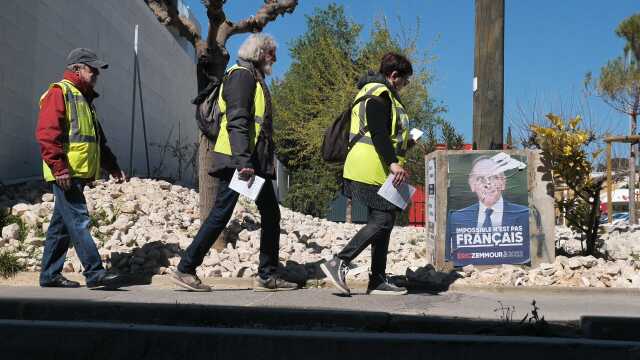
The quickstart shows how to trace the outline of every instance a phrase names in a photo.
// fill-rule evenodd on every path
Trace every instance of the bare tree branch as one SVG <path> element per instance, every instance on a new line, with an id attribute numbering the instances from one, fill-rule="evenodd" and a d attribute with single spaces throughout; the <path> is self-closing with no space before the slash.
<path id="1" fill-rule="evenodd" d="M 195 25 L 188 19 L 182 16 L 180 16 L 177 8 L 172 2 L 165 0 L 144 0 L 156 16 L 159 21 L 166 26 L 175 28 L 181 36 L 185 38 L 196 48 L 198 48 L 201 41 L 201 37 Z"/>
<path id="2" fill-rule="evenodd" d="M 298 0 L 264 0 L 264 5 L 259 9 L 255 15 L 235 23 L 227 19 L 224 9 L 227 0 L 201 0 L 207 11 L 207 16 L 209 20 L 209 29 L 207 40 L 202 48 L 198 48 L 199 83 L 200 81 L 199 91 L 203 88 L 205 83 L 214 83 L 222 78 L 230 57 L 226 47 L 226 43 L 231 36 L 241 33 L 254 32 L 261 32 L 264 27 L 270 22 L 276 19 L 278 16 L 293 12 L 298 4 Z"/>
<path id="3" fill-rule="evenodd" d="M 298 0 L 265 0 L 265 4 L 257 11 L 256 15 L 250 17 L 234 23 L 230 21 L 226 20 L 220 23 L 215 39 L 218 46 L 224 47 L 228 38 L 235 34 L 251 32 L 261 32 L 266 25 L 278 17 L 287 13 L 292 13 L 298 4 Z M 221 0 L 216 0 L 217 3 L 225 2 Z M 211 45 L 211 39 L 208 39 L 208 40 Z M 209 37 L 213 34 L 210 32 Z"/>

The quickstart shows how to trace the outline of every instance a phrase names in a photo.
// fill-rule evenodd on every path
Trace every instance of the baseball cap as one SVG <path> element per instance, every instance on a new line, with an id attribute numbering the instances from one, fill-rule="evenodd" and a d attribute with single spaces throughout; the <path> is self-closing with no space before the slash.
<path id="1" fill-rule="evenodd" d="M 99 59 L 95 52 L 87 48 L 76 48 L 69 53 L 67 57 L 67 66 L 73 64 L 82 63 L 97 69 L 107 69 L 109 65 L 104 61 Z"/>

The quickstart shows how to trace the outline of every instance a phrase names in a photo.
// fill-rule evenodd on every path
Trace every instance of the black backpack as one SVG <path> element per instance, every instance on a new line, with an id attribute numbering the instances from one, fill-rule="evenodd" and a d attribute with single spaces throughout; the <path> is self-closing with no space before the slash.
<path id="1" fill-rule="evenodd" d="M 321 148 L 321 152 L 323 160 L 330 163 L 344 163 L 348 153 L 355 143 L 361 139 L 368 130 L 368 126 L 363 127 L 353 139 L 349 140 L 351 120 L 351 115 L 352 109 L 359 103 L 375 96 L 370 95 L 366 95 L 359 98 L 348 108 L 338 115 L 331 125 L 325 131 Z"/>
<path id="2" fill-rule="evenodd" d="M 220 130 L 221 114 L 218 103 L 218 97 L 222 82 L 216 79 L 214 81 L 210 82 L 206 88 L 202 90 L 192 102 L 196 107 L 196 112 L 195 116 L 198 127 L 203 134 L 213 143 L 215 143 Z"/>

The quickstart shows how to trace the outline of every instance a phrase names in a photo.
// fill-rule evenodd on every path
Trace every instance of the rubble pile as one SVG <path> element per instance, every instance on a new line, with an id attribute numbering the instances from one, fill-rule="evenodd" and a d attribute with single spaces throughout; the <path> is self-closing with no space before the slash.
<path id="1" fill-rule="evenodd" d="M 150 273 L 161 274 L 176 266 L 182 253 L 191 242 L 200 227 L 197 191 L 163 181 L 132 178 L 129 182 L 121 184 L 108 181 L 99 183 L 93 188 L 86 187 L 84 192 L 93 225 L 91 231 L 105 265 L 121 273 Z M 319 262 L 330 257 L 344 246 L 363 225 L 336 223 L 291 211 L 281 206 L 280 261 L 293 276 L 305 277 L 314 276 Z M 212 249 L 205 258 L 202 266 L 197 269 L 200 277 L 251 277 L 257 273 L 260 232 L 260 217 L 254 204 L 241 198 L 224 233 L 226 247 L 219 250 Z M 39 271 L 43 245 L 54 205 L 52 193 L 40 193 L 28 184 L 11 193 L 12 202 L 11 213 L 20 218 L 25 226 L 23 238 L 19 224 L 11 224 L 2 229 L 1 250 L 13 251 L 25 264 L 30 271 Z M 422 228 L 396 227 L 392 232 L 388 258 L 388 272 L 403 275 L 408 268 L 416 269 L 427 264 L 428 253 Z M 366 250 L 355 262 L 355 269 L 350 272 L 350 278 L 366 279 L 370 262 L 370 251 Z M 71 248 L 64 266 L 64 272 L 82 272 L 82 265 Z M 8 201 L 8 196 L 0 195 L 0 206 Z"/>
<path id="2" fill-rule="evenodd" d="M 580 256 L 573 257 L 557 256 L 554 263 L 544 263 L 535 268 L 527 269 L 512 265 L 503 265 L 499 267 L 480 271 L 472 265 L 465 266 L 458 274 L 462 277 L 455 282 L 460 285 L 495 286 L 549 286 L 572 287 L 591 287 L 640 288 L 640 261 L 634 260 L 623 260 L 609 261 L 591 256 L 584 257 Z"/>
<path id="3" fill-rule="evenodd" d="M 164 181 L 134 178 L 122 185 L 111 181 L 100 182 L 84 191 L 91 217 L 91 231 L 106 267 L 121 273 L 138 274 L 162 274 L 175 267 L 200 227 L 197 191 Z M 558 256 L 553 263 L 547 263 L 531 268 L 509 265 L 483 270 L 468 265 L 457 272 L 440 272 L 431 265 L 433 249 L 428 248 L 422 227 L 395 227 L 391 235 L 387 271 L 413 284 L 429 285 L 438 288 L 452 284 L 487 286 L 547 286 L 640 288 L 640 226 L 618 225 L 604 227 L 597 246 L 603 258 L 577 256 L 583 251 L 579 236 L 566 227 L 556 227 L 556 249 L 571 257 Z M 317 265 L 339 251 L 363 225 L 336 223 L 295 212 L 281 206 L 280 260 L 284 270 L 293 280 L 320 277 Z M 0 206 L 21 220 L 22 226 L 13 222 L 1 229 L 0 251 L 12 251 L 32 271 L 39 271 L 44 241 L 53 209 L 53 195 L 36 183 L 28 183 L 0 193 Z M 257 273 L 260 232 L 260 217 L 254 204 L 241 198 L 223 235 L 227 246 L 209 251 L 198 271 L 199 277 L 252 277 Z M 348 279 L 367 279 L 371 252 L 367 249 L 356 259 Z M 64 272 L 81 272 L 83 267 L 71 248 L 64 266 Z"/>
<path id="4" fill-rule="evenodd" d="M 596 243 L 596 250 L 607 259 L 618 260 L 640 259 L 640 225 L 630 225 L 626 222 L 623 222 L 613 225 L 604 224 L 601 228 L 601 232 Z M 581 242 L 581 236 L 567 227 L 561 226 L 556 226 L 556 249 L 565 254 L 570 255 L 579 255 L 586 247 L 586 243 Z"/>

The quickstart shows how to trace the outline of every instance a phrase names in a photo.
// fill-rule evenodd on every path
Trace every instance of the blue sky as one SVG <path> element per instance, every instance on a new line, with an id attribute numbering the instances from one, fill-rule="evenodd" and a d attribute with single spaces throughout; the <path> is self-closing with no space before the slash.
<path id="1" fill-rule="evenodd" d="M 539 0 L 533 1 L 505 0 L 505 127 L 512 124 L 515 137 L 523 123 L 523 119 L 553 111 L 573 115 L 580 114 L 599 128 L 618 133 L 628 133 L 628 118 L 609 109 L 599 98 L 584 98 L 582 94 L 584 76 L 589 70 L 595 73 L 610 59 L 622 54 L 623 42 L 614 34 L 614 30 L 622 19 L 640 11 L 638 0 Z M 470 143 L 472 135 L 472 88 L 474 45 L 474 0 L 468 0 L 356 0 L 338 0 L 334 2 L 343 5 L 348 17 L 364 26 L 362 42 L 368 37 L 374 19 L 385 16 L 392 30 L 399 33 L 403 29 L 415 29 L 416 21 L 420 17 L 419 47 L 437 59 L 429 66 L 436 78 L 430 89 L 433 98 L 449 107 L 445 115 Z M 300 36 L 306 30 L 305 15 L 311 15 L 316 7 L 326 7 L 329 2 L 318 0 L 300 0 L 295 12 L 269 24 L 265 30 L 276 38 L 281 46 L 273 74 L 278 77 L 285 73 L 291 62 L 287 49 L 291 40 Z M 262 4 L 262 0 L 230 0 L 225 8 L 228 19 L 236 21 L 254 13 Z M 186 0 L 202 24 L 206 29 L 206 15 L 199 0 Z M 235 54 L 245 35 L 236 35 L 227 43 L 230 53 Z"/>

